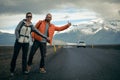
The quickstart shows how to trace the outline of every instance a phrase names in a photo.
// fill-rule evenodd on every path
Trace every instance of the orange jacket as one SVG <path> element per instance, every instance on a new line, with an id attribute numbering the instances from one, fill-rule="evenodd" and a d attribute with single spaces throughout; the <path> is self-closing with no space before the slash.
<path id="1" fill-rule="evenodd" d="M 50 39 L 49 43 L 52 44 L 52 42 L 53 36 L 55 31 L 61 31 L 66 29 L 70 26 L 69 25 L 65 25 L 60 27 L 55 26 L 55 25 L 50 23 L 49 25 L 48 32 L 48 36 Z M 36 23 L 35 27 L 43 34 L 44 34 L 46 25 L 46 21 L 44 20 L 40 20 Z M 36 40 L 41 41 L 42 39 L 42 37 L 33 32 L 32 33 L 32 38 L 34 38 Z"/>

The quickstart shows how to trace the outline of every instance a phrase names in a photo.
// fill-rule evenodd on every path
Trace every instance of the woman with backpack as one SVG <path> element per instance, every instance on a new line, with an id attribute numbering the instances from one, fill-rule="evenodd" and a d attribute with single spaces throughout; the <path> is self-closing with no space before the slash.
<path id="1" fill-rule="evenodd" d="M 28 72 L 26 68 L 27 64 L 27 55 L 29 47 L 30 38 L 31 32 L 34 32 L 40 36 L 46 39 L 47 40 L 49 40 L 49 38 L 48 38 L 37 30 L 33 25 L 31 21 L 32 19 L 32 14 L 33 13 L 29 12 L 27 13 L 26 14 L 26 19 L 23 19 L 17 26 L 15 30 L 16 39 L 15 42 L 14 47 L 14 51 L 11 62 L 10 68 L 11 76 L 15 75 L 14 74 L 15 69 L 16 65 L 16 61 L 20 50 L 22 47 L 22 70 L 23 74 L 28 74 Z"/>

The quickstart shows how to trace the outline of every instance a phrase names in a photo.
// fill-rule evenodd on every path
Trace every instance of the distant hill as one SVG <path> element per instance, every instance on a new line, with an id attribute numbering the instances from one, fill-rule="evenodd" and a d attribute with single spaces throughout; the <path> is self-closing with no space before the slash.
<path id="1" fill-rule="evenodd" d="M 88 26 L 83 28 L 79 28 L 79 26 L 75 29 L 74 27 L 74 29 L 69 31 L 65 33 L 60 33 L 55 35 L 54 38 L 56 40 L 60 40 L 66 42 L 75 43 L 81 40 L 86 42 L 88 44 L 120 44 L 120 29 L 118 25 L 118 27 L 108 26 L 110 27 L 106 26 L 102 26 L 94 25 L 96 26 L 92 25 L 94 26 Z"/>
<path id="2" fill-rule="evenodd" d="M 62 33 L 60 32 L 54 35 L 53 42 L 53 44 L 60 44 L 71 43 L 75 43 L 81 40 L 86 42 L 86 44 L 120 44 L 120 21 L 108 21 L 107 23 L 103 24 L 97 23 L 93 24 L 89 24 L 77 25 L 69 27 L 72 28 L 67 31 L 62 32 Z M 15 35 L 13 34 L 6 33 L 0 32 L 0 45 L 14 45 L 15 37 Z"/>
<path id="3" fill-rule="evenodd" d="M 4 45 L 5 46 L 13 46 L 14 44 L 15 39 L 15 35 L 14 34 L 4 33 L 0 32 L 0 46 Z"/>

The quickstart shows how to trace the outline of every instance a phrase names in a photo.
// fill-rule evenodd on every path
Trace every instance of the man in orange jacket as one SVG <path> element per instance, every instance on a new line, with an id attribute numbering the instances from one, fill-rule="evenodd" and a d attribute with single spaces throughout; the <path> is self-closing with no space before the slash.
<path id="1" fill-rule="evenodd" d="M 52 16 L 49 12 L 46 16 L 45 20 L 39 20 L 35 26 L 41 33 L 49 37 L 50 39 L 51 40 L 47 41 L 46 40 L 35 33 L 32 33 L 32 37 L 34 40 L 33 44 L 31 48 L 31 50 L 29 55 L 28 64 L 28 68 L 27 66 L 28 71 L 30 71 L 32 63 L 33 57 L 37 49 L 40 48 L 41 55 L 40 66 L 40 72 L 42 73 L 46 73 L 44 60 L 46 52 L 46 46 L 48 45 L 46 45 L 48 41 L 51 45 L 52 43 L 53 36 L 55 31 L 61 31 L 66 29 L 71 26 L 71 23 L 68 22 L 66 25 L 59 27 L 58 27 L 51 23 L 49 22 L 52 20 Z"/>

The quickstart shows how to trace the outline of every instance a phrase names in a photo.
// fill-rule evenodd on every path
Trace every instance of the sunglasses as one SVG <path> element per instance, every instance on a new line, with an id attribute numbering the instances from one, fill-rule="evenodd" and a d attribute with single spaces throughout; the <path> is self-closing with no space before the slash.
<path id="1" fill-rule="evenodd" d="M 32 18 L 32 16 L 28 16 L 25 18 Z"/>

